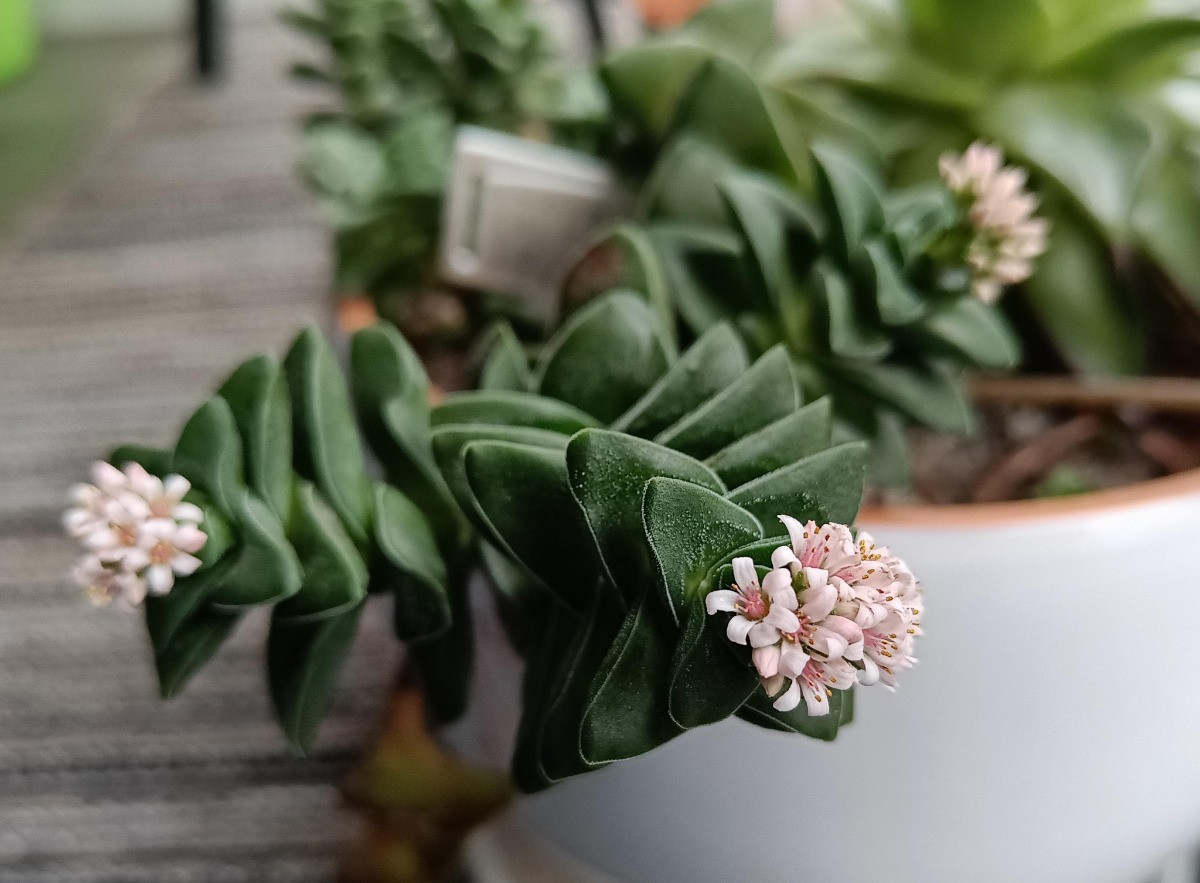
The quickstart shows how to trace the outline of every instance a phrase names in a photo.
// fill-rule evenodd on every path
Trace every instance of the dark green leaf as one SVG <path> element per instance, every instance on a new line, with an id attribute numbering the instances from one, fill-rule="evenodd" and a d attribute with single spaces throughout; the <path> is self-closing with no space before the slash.
<path id="1" fill-rule="evenodd" d="M 896 326 L 909 324 L 919 318 L 926 311 L 927 306 L 905 281 L 901 271 L 881 241 L 874 240 L 866 242 L 862 254 L 862 263 L 872 285 L 880 318 L 884 324 Z"/>
<path id="2" fill-rule="evenodd" d="M 742 486 L 729 494 L 729 499 L 757 517 L 768 536 L 781 535 L 786 532 L 778 520 L 778 515 L 785 514 L 801 520 L 830 521 L 845 524 L 853 523 L 862 499 L 868 446 L 862 443 L 847 443 L 813 455 Z"/>
<path id="3" fill-rule="evenodd" d="M 521 392 L 499 391 L 470 391 L 451 394 L 431 412 L 431 423 L 433 427 L 451 424 L 485 424 L 518 426 L 545 430 L 569 435 L 581 429 L 598 426 L 596 419 L 566 403 L 545 396 Z"/>
<path id="4" fill-rule="evenodd" d="M 562 434 L 534 428 L 486 424 L 469 425 L 450 425 L 439 427 L 430 437 L 434 458 L 454 499 L 463 512 L 470 513 L 473 509 L 473 499 L 463 465 L 463 451 L 468 444 L 482 440 L 506 441 L 553 450 L 561 450 L 567 446 L 568 437 Z"/>
<path id="5" fill-rule="evenodd" d="M 292 492 L 292 441 L 291 406 L 286 380 L 278 362 L 270 356 L 260 356 L 241 365 L 220 388 L 218 394 L 228 403 L 243 444 L 247 485 L 282 519 L 286 520 Z"/>
<path id="6" fill-rule="evenodd" d="M 657 443 L 699 458 L 707 457 L 753 432 L 794 411 L 800 403 L 800 395 L 786 349 L 782 345 L 774 348 L 760 359 L 748 370 L 701 406 L 655 437 Z"/>
<path id="7" fill-rule="evenodd" d="M 174 452 L 172 462 L 172 470 L 188 479 L 194 487 L 204 492 L 224 516 L 231 517 L 237 510 L 243 485 L 241 445 L 229 405 L 222 398 L 212 398 L 199 408 L 184 426 Z"/>
<path id="8" fill-rule="evenodd" d="M 706 461 L 729 487 L 737 487 L 754 479 L 823 450 L 829 447 L 831 434 L 831 402 L 829 398 L 822 398 L 803 407 L 765 427 L 742 438 L 719 451 Z"/>
<path id="9" fill-rule="evenodd" d="M 824 741 L 831 741 L 836 738 L 841 721 L 843 704 L 846 700 L 846 691 L 835 690 L 829 700 L 831 712 L 822 716 L 810 716 L 803 701 L 791 712 L 778 712 L 772 706 L 773 699 L 762 692 L 754 692 L 747 703 L 738 710 L 737 715 L 747 721 L 762 727 L 788 733 L 804 735 Z"/>
<path id="10" fill-rule="evenodd" d="M 192 617 L 173 632 L 170 642 L 164 648 L 155 651 L 154 659 L 161 695 L 165 698 L 171 698 L 179 694 L 190 680 L 212 657 L 232 632 L 240 619 L 237 615 L 215 612 L 202 612 Z"/>
<path id="11" fill-rule="evenodd" d="M 450 624 L 450 606 L 446 580 L 446 567 L 429 524 L 419 508 L 394 487 L 377 482 L 374 486 L 375 508 L 374 540 L 384 562 L 388 580 L 393 584 L 395 631 L 401 641 L 427 638 L 444 631 Z"/>
<path id="12" fill-rule="evenodd" d="M 298 472 L 312 480 L 333 508 L 356 544 L 363 549 L 367 544 L 372 513 L 369 482 L 365 474 L 365 465 L 350 400 L 333 352 L 317 329 L 310 326 L 299 335 L 286 356 L 284 364 L 293 401 L 296 467 Z"/>
<path id="13" fill-rule="evenodd" d="M 725 491 L 717 475 L 699 461 L 651 442 L 624 434 L 603 430 L 584 430 L 573 438 L 567 448 L 568 476 L 573 494 L 583 510 L 607 576 L 628 604 L 632 604 L 653 583 L 652 568 L 642 523 L 642 498 L 647 480 L 657 476 L 677 478 L 720 492 Z"/>
<path id="14" fill-rule="evenodd" d="M 726 636 L 724 619 L 708 615 L 704 603 L 694 603 L 688 609 L 685 628 L 679 640 L 672 661 L 672 673 L 669 691 L 669 708 L 671 716 L 680 726 L 691 728 L 721 721 L 736 712 L 759 686 L 759 679 L 744 648 L 734 645 Z M 732 569 L 726 565 L 719 572 L 718 579 L 709 589 L 721 589 L 733 584 Z"/>
<path id="15" fill-rule="evenodd" d="M 814 277 L 824 301 L 828 323 L 828 348 L 836 355 L 848 358 L 874 361 L 885 357 L 891 348 L 891 341 L 874 323 L 864 306 L 858 302 L 847 281 L 834 268 L 827 266 L 820 266 L 815 269 Z"/>
<path id="16" fill-rule="evenodd" d="M 1014 367 L 1020 359 L 1019 343 L 1001 313 L 972 297 L 967 296 L 958 299 L 934 311 L 922 322 L 918 333 L 927 352 L 935 354 L 948 354 L 971 366 L 1000 369 Z"/>
<path id="17" fill-rule="evenodd" d="M 483 533 L 570 607 L 580 612 L 590 605 L 596 577 L 590 554 L 591 542 L 585 522 L 567 481 L 565 451 L 497 441 L 475 441 L 464 450 L 464 468 Z"/>
<path id="18" fill-rule="evenodd" d="M 431 640 L 414 643 L 408 647 L 411 660 L 422 687 L 431 717 L 438 724 L 448 724 L 460 718 L 466 709 L 469 692 L 475 640 L 467 580 L 472 568 L 465 565 L 450 575 L 451 624 L 447 632 Z"/>
<path id="19" fill-rule="evenodd" d="M 666 606 L 676 622 L 682 624 L 687 618 L 689 608 L 701 603 L 705 590 L 701 583 L 710 569 L 733 550 L 763 536 L 763 527 L 754 516 L 715 492 L 695 484 L 670 478 L 656 477 L 647 482 L 642 505 L 642 519 L 656 569 L 657 578 Z"/>
<path id="20" fill-rule="evenodd" d="M 668 688 L 676 632 L 668 614 L 653 592 L 646 592 L 638 604 L 630 610 L 595 679 L 592 693 L 582 720 L 581 745 L 583 756 L 589 763 L 598 764 L 634 757 L 655 748 L 680 734 L 682 730 L 670 717 L 668 711 Z"/>
<path id="21" fill-rule="evenodd" d="M 339 673 L 355 637 L 359 620 L 365 605 L 360 602 L 336 615 L 316 622 L 297 622 L 277 613 L 272 622 L 267 644 L 267 663 L 270 692 L 278 720 L 293 748 L 302 752 L 307 751 L 315 741 L 320 721 L 331 704 Z"/>
<path id="22" fill-rule="evenodd" d="M 135 463 L 140 465 L 153 475 L 164 477 L 172 471 L 172 452 L 168 450 L 137 445 L 122 445 L 111 452 L 106 461 L 118 468 L 123 468 L 126 464 Z"/>
<path id="23" fill-rule="evenodd" d="M 814 145 L 812 150 L 816 175 L 817 195 L 825 215 L 829 220 L 829 236 L 838 256 L 846 260 L 855 255 L 869 235 L 879 230 L 883 222 L 883 212 L 879 184 L 871 172 L 859 161 L 845 151 L 827 143 Z"/>
<path id="24" fill-rule="evenodd" d="M 865 395 L 888 404 L 917 422 L 952 433 L 967 433 L 973 427 L 973 415 L 962 391 L 960 372 L 952 372 L 936 367 L 925 369 L 893 364 L 873 365 L 868 363 L 844 360 L 833 363 L 830 370 Z"/>
<path id="25" fill-rule="evenodd" d="M 676 46 L 647 43 L 621 51 L 606 61 L 600 71 L 616 112 L 621 115 L 630 117 L 653 139 L 664 139 L 677 112 L 679 103 L 711 56 L 709 50 L 696 46 Z"/>
<path id="26" fill-rule="evenodd" d="M 612 422 L 644 395 L 667 369 L 670 359 L 670 348 L 656 318 L 644 300 L 628 293 L 614 292 L 590 304 L 567 321 L 547 346 L 538 375 L 539 392 L 580 408 L 603 423 Z"/>
<path id="27" fill-rule="evenodd" d="M 507 322 L 492 327 L 490 340 L 480 372 L 478 385 L 481 390 L 527 392 L 532 388 L 532 373 L 523 348 Z"/>
<path id="28" fill-rule="evenodd" d="M 367 570 L 354 544 L 335 513 L 312 485 L 302 482 L 297 485 L 292 521 L 289 527 L 289 540 L 298 553 L 303 573 L 303 582 L 300 591 L 278 606 L 275 617 L 289 621 L 304 622 L 327 619 L 358 605 L 365 598 L 368 579 Z"/>
<path id="29" fill-rule="evenodd" d="M 284 532 L 283 526 L 271 508 L 247 492 L 243 492 L 237 514 L 238 545 L 219 588 L 208 599 L 215 609 L 233 613 L 244 607 L 280 602 L 296 594 L 303 582 L 300 563 Z"/>
<path id="30" fill-rule="evenodd" d="M 736 381 L 747 370 L 749 363 L 744 344 L 730 325 L 721 323 L 708 330 L 642 398 L 613 424 L 612 429 L 643 437 L 650 437 L 664 430 Z"/>

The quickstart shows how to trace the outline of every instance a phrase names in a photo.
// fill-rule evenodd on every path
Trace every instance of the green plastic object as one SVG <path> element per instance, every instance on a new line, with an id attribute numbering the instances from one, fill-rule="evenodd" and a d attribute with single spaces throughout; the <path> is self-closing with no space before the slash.
<path id="1" fill-rule="evenodd" d="M 4 83 L 24 71 L 33 61 L 36 51 L 37 40 L 33 13 L 28 0 L 0 0 L 0 83 Z"/>

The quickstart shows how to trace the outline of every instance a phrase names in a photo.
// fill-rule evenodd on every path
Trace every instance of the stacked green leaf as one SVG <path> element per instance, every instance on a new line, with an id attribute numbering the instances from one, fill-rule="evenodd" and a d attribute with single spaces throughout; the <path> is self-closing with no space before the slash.
<path id="1" fill-rule="evenodd" d="M 728 566 L 736 554 L 748 554 L 767 566 L 771 550 L 787 540 L 777 515 L 850 522 L 857 510 L 864 482 L 865 445 L 831 445 L 832 421 L 828 399 L 802 406 L 801 385 L 784 347 L 774 347 L 753 363 L 736 331 L 727 323 L 715 324 L 678 358 L 644 297 L 617 291 L 592 302 L 560 328 L 532 369 L 509 334 L 498 335 L 484 366 L 484 389 L 451 396 L 431 412 L 431 448 L 449 488 L 485 542 L 484 560 L 510 615 L 506 618 L 528 659 L 514 776 L 527 791 L 654 748 L 690 728 L 737 715 L 764 726 L 830 740 L 851 714 L 850 694 L 838 694 L 834 715 L 811 719 L 804 710 L 778 714 L 760 687 L 747 652 L 725 639 L 724 624 L 705 617 L 704 594 L 732 582 Z"/>
<path id="2" fill-rule="evenodd" d="M 685 138 L 674 145 L 648 194 L 650 220 L 643 224 L 621 224 L 598 248 L 617 253 L 615 281 L 643 289 L 661 315 L 677 315 L 690 335 L 700 335 L 718 323 L 730 322 L 757 354 L 784 343 L 808 397 L 831 394 L 840 422 L 852 435 L 876 441 L 876 479 L 901 483 L 905 475 L 903 425 L 917 423 L 959 433 L 969 430 L 972 417 L 961 388 L 965 368 L 1008 368 L 1018 361 L 1019 348 L 1001 312 L 970 297 L 965 274 L 945 273 L 927 251 L 955 228 L 956 214 L 944 190 L 885 193 L 866 165 L 828 144 L 814 149 L 810 165 L 816 182 L 813 197 L 805 197 L 775 177 L 746 170 L 701 141 Z M 695 218 L 671 208 L 684 198 L 703 201 L 710 197 L 722 207 L 718 219 Z"/>
<path id="3" fill-rule="evenodd" d="M 847 7 L 850 15 L 796 34 L 761 71 L 762 80 L 814 108 L 813 122 L 828 121 L 827 111 L 860 119 L 859 132 L 886 160 L 895 181 L 928 180 L 942 151 L 959 152 L 976 138 L 1002 147 L 1011 160 L 1030 168 L 1053 232 L 1035 277 L 1021 287 L 1022 299 L 1067 366 L 1082 372 L 1111 374 L 1196 367 L 1195 316 L 1200 305 L 1200 178 L 1197 174 L 1194 57 L 1200 46 L 1200 24 L 1193 7 L 1134 0 L 891 0 Z"/>
<path id="4" fill-rule="evenodd" d="M 316 114 L 309 120 L 303 166 L 305 177 L 322 202 L 336 232 L 336 280 L 340 290 L 370 292 L 387 314 L 395 314 L 391 296 L 402 298 L 432 284 L 442 196 L 446 184 L 455 126 L 466 123 L 509 131 L 549 127 L 563 140 L 584 139 L 605 114 L 598 89 L 589 88 L 589 79 L 560 74 L 551 68 L 547 36 L 523 0 L 317 0 L 314 12 L 289 12 L 290 23 L 322 44 L 329 51 L 325 63 L 296 65 L 295 75 L 336 88 L 340 103 L 335 111 Z"/>
<path id="5" fill-rule="evenodd" d="M 393 486 L 368 478 L 349 397 L 333 354 L 315 329 L 300 334 L 282 364 L 267 355 L 245 362 L 187 422 L 173 451 L 126 447 L 112 452 L 112 463 L 139 462 L 154 474 L 180 473 L 192 483 L 191 499 L 205 512 L 202 528 L 210 537 L 201 554 L 203 565 L 192 575 L 178 580 L 169 595 L 147 599 L 146 618 L 163 695 L 172 696 L 213 656 L 248 608 L 273 607 L 268 649 L 268 672 L 272 697 L 283 728 L 295 746 L 308 747 L 331 697 L 336 677 L 369 592 L 393 592 L 399 635 L 413 641 L 430 640 L 450 628 L 450 601 L 444 564 L 433 529 L 419 507 Z"/>

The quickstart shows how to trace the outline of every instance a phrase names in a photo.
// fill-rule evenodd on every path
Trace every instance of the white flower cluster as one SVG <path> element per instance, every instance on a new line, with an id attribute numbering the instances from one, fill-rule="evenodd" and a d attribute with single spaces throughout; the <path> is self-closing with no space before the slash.
<path id="1" fill-rule="evenodd" d="M 965 203 L 968 220 L 974 233 L 964 257 L 972 272 L 972 294 L 988 304 L 999 299 L 1004 287 L 1024 281 L 1032 274 L 1034 260 L 1046 251 L 1048 221 L 1032 216 L 1038 205 L 1037 198 L 1026 190 L 1027 172 L 1014 166 L 1004 166 L 1001 152 L 994 147 L 976 141 L 961 156 L 943 155 L 939 162 L 939 171 L 947 187 Z"/>
<path id="2" fill-rule="evenodd" d="M 726 635 L 735 643 L 751 645 L 753 662 L 777 711 L 791 711 L 803 697 L 810 715 L 827 715 L 832 690 L 879 683 L 893 689 L 897 673 L 913 665 L 913 638 L 919 634 L 923 603 L 918 583 L 906 564 L 884 547 L 877 547 L 869 535 L 861 532 L 856 540 L 847 525 L 802 523 L 788 516 L 780 516 L 792 541 L 771 553 L 772 568 L 760 584 L 752 559 L 743 557 L 733 559 L 735 587 L 709 593 L 706 600 L 707 613 L 732 612 Z"/>
<path id="3" fill-rule="evenodd" d="M 72 505 L 63 516 L 67 532 L 80 541 L 87 551 L 71 572 L 73 577 L 98 607 L 119 599 L 130 607 L 139 604 L 148 593 L 160 595 L 170 592 L 176 577 L 190 575 L 202 564 L 195 554 L 204 547 L 208 536 L 198 528 L 204 517 L 201 508 L 182 500 L 191 484 L 180 475 L 170 475 L 164 480 L 148 473 L 142 466 L 131 462 L 121 470 L 105 462 L 95 462 L 91 469 L 92 484 L 77 484 L 71 492 Z"/>

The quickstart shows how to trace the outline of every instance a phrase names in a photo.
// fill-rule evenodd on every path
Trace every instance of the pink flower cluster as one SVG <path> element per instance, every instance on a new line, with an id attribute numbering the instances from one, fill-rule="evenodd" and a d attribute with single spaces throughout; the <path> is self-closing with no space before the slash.
<path id="1" fill-rule="evenodd" d="M 69 534 L 79 540 L 86 551 L 71 573 L 95 604 L 106 605 L 118 598 L 130 607 L 139 604 L 148 593 L 160 595 L 170 592 L 176 577 L 190 575 L 202 564 L 195 554 L 204 547 L 208 536 L 198 528 L 204 517 L 202 509 L 182 499 L 190 489 L 190 483 L 178 474 L 159 479 L 134 462 L 120 469 L 102 461 L 92 464 L 92 484 L 77 484 L 72 490 L 72 507 L 64 514 L 64 526 Z"/>
<path id="2" fill-rule="evenodd" d="M 760 582 L 752 558 L 741 557 L 733 559 L 734 588 L 710 592 L 705 601 L 708 614 L 733 613 L 726 630 L 731 642 L 751 645 L 753 662 L 777 711 L 791 711 L 803 697 L 810 715 L 827 715 L 832 690 L 879 683 L 893 689 L 897 673 L 913 665 L 913 639 L 919 634 L 923 603 L 918 583 L 906 564 L 863 532 L 856 539 L 847 525 L 802 523 L 788 516 L 780 516 L 791 542 L 776 549 L 771 556 L 772 568 Z"/>

